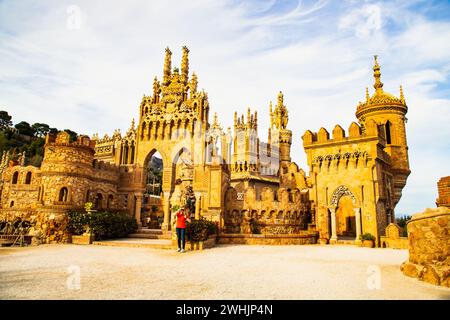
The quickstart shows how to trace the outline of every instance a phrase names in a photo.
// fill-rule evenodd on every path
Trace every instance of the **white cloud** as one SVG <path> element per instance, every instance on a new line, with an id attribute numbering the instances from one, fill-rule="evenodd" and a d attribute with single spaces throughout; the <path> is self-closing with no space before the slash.
<path id="1" fill-rule="evenodd" d="M 368 4 L 370 5 L 365 5 L 361 8 L 354 9 L 349 13 L 341 18 L 339 24 L 339 28 L 344 29 L 349 29 L 353 30 L 358 37 L 367 37 L 372 35 L 376 32 L 380 30 L 382 26 L 381 9 L 379 5 L 373 4 Z"/>

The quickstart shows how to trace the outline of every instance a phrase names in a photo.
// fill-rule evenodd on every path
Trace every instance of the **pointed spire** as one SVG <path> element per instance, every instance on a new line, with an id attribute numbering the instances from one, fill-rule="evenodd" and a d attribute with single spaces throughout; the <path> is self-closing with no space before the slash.
<path id="1" fill-rule="evenodd" d="M 198 83 L 198 79 L 196 74 L 195 71 L 192 75 L 192 77 L 190 83 L 190 89 L 191 95 L 197 92 Z"/>
<path id="2" fill-rule="evenodd" d="M 182 49 L 183 55 L 182 53 L 181 72 L 181 78 L 183 83 L 186 84 L 187 84 L 189 75 L 189 57 L 188 59 L 189 49 L 185 46 L 183 46 Z"/>
<path id="3" fill-rule="evenodd" d="M 278 95 L 278 105 L 279 107 L 283 106 L 283 99 L 284 99 L 282 91 L 280 91 Z"/>
<path id="4" fill-rule="evenodd" d="M 155 103 L 159 102 L 159 101 L 160 83 L 159 82 L 156 76 L 155 76 L 153 84 L 153 102 Z"/>
<path id="5" fill-rule="evenodd" d="M 375 81 L 374 86 L 375 89 L 377 93 L 382 92 L 383 92 L 383 84 L 380 79 L 381 76 L 380 67 L 377 60 L 378 56 L 376 55 L 375 54 L 374 59 L 375 63 L 373 68 Z"/>
<path id="6" fill-rule="evenodd" d="M 167 83 L 171 74 L 171 57 L 172 53 L 169 48 L 170 47 L 166 47 L 165 52 L 164 70 L 163 75 L 164 73 L 164 77 L 163 80 L 164 84 L 168 84 Z"/>
<path id="7" fill-rule="evenodd" d="M 403 104 L 405 104 L 404 92 L 403 91 L 402 85 L 400 85 L 400 99 Z"/>
<path id="8" fill-rule="evenodd" d="M 235 129 L 238 123 L 238 118 L 237 113 L 235 110 L 234 117 L 234 125 Z"/>
<path id="9" fill-rule="evenodd" d="M 134 130 L 135 128 L 135 120 L 133 117 L 131 124 L 131 128 L 129 129 Z"/>
<path id="10" fill-rule="evenodd" d="M 213 125 L 218 125 L 218 116 L 216 111 L 214 114 L 213 121 Z"/>
<path id="11" fill-rule="evenodd" d="M 366 102 L 369 103 L 370 97 L 368 89 L 368 87 L 366 87 Z"/>

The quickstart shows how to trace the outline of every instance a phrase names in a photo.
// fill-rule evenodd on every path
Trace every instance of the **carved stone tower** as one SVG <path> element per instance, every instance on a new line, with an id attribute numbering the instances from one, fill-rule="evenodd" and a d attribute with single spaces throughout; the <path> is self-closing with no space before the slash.
<path id="1" fill-rule="evenodd" d="M 270 134 L 268 134 L 272 136 L 270 139 L 273 146 L 278 144 L 279 152 L 279 162 L 281 173 L 284 173 L 291 161 L 290 153 L 292 141 L 292 131 L 287 129 L 288 117 L 288 112 L 287 108 L 284 104 L 283 98 L 283 93 L 280 91 L 278 95 L 276 108 L 272 112 L 272 104 L 270 104 L 270 117 L 271 121 L 270 128 Z"/>
<path id="2" fill-rule="evenodd" d="M 399 98 L 384 91 L 383 84 L 380 79 L 381 75 L 380 71 L 380 67 L 377 60 L 377 56 L 375 56 L 375 63 L 373 68 L 375 81 L 374 85 L 375 93 L 370 97 L 367 87 L 366 90 L 366 101 L 357 106 L 356 116 L 364 128 L 366 123 L 370 120 L 375 121 L 379 126 L 383 126 L 386 140 L 386 146 L 384 150 L 390 157 L 393 175 L 394 191 L 392 197 L 394 207 L 400 199 L 402 190 L 410 173 L 408 154 L 408 149 L 405 124 L 407 120 L 406 115 L 408 109 L 404 98 L 402 86 L 400 86 L 400 94 Z"/>

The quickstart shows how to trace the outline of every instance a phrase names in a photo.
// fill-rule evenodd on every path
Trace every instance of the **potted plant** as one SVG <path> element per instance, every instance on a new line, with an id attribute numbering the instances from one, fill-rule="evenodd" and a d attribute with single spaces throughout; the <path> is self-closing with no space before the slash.
<path id="1" fill-rule="evenodd" d="M 373 248 L 375 243 L 375 238 L 372 234 L 368 233 L 366 233 L 361 236 L 364 248 L 365 247 Z"/>

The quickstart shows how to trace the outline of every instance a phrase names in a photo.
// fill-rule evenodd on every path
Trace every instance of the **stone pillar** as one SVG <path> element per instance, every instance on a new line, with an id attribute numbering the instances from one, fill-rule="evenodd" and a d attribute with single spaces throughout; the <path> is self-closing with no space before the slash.
<path id="1" fill-rule="evenodd" d="M 201 198 L 201 193 L 196 193 L 195 195 L 196 199 L 195 214 L 195 218 L 196 220 L 200 219 L 200 214 Z"/>
<path id="2" fill-rule="evenodd" d="M 331 230 L 332 232 L 330 240 L 330 244 L 334 244 L 337 243 L 337 239 L 336 222 L 336 212 L 335 214 L 336 208 L 329 208 L 329 209 L 331 213 Z"/>
<path id="3" fill-rule="evenodd" d="M 170 226 L 170 192 L 164 192 L 164 202 L 163 204 L 164 220 L 162 225 L 162 229 L 168 231 Z"/>
<path id="4" fill-rule="evenodd" d="M 135 212 L 135 217 L 137 221 L 138 227 L 140 228 L 142 224 L 141 220 L 141 216 L 142 198 L 143 198 L 142 194 L 138 193 L 136 194 L 135 195 L 136 199 Z"/>
<path id="5" fill-rule="evenodd" d="M 356 208 L 354 210 L 355 212 L 355 216 L 356 232 L 355 244 L 360 245 L 362 242 L 360 238 L 361 234 L 361 212 L 360 208 Z"/>

